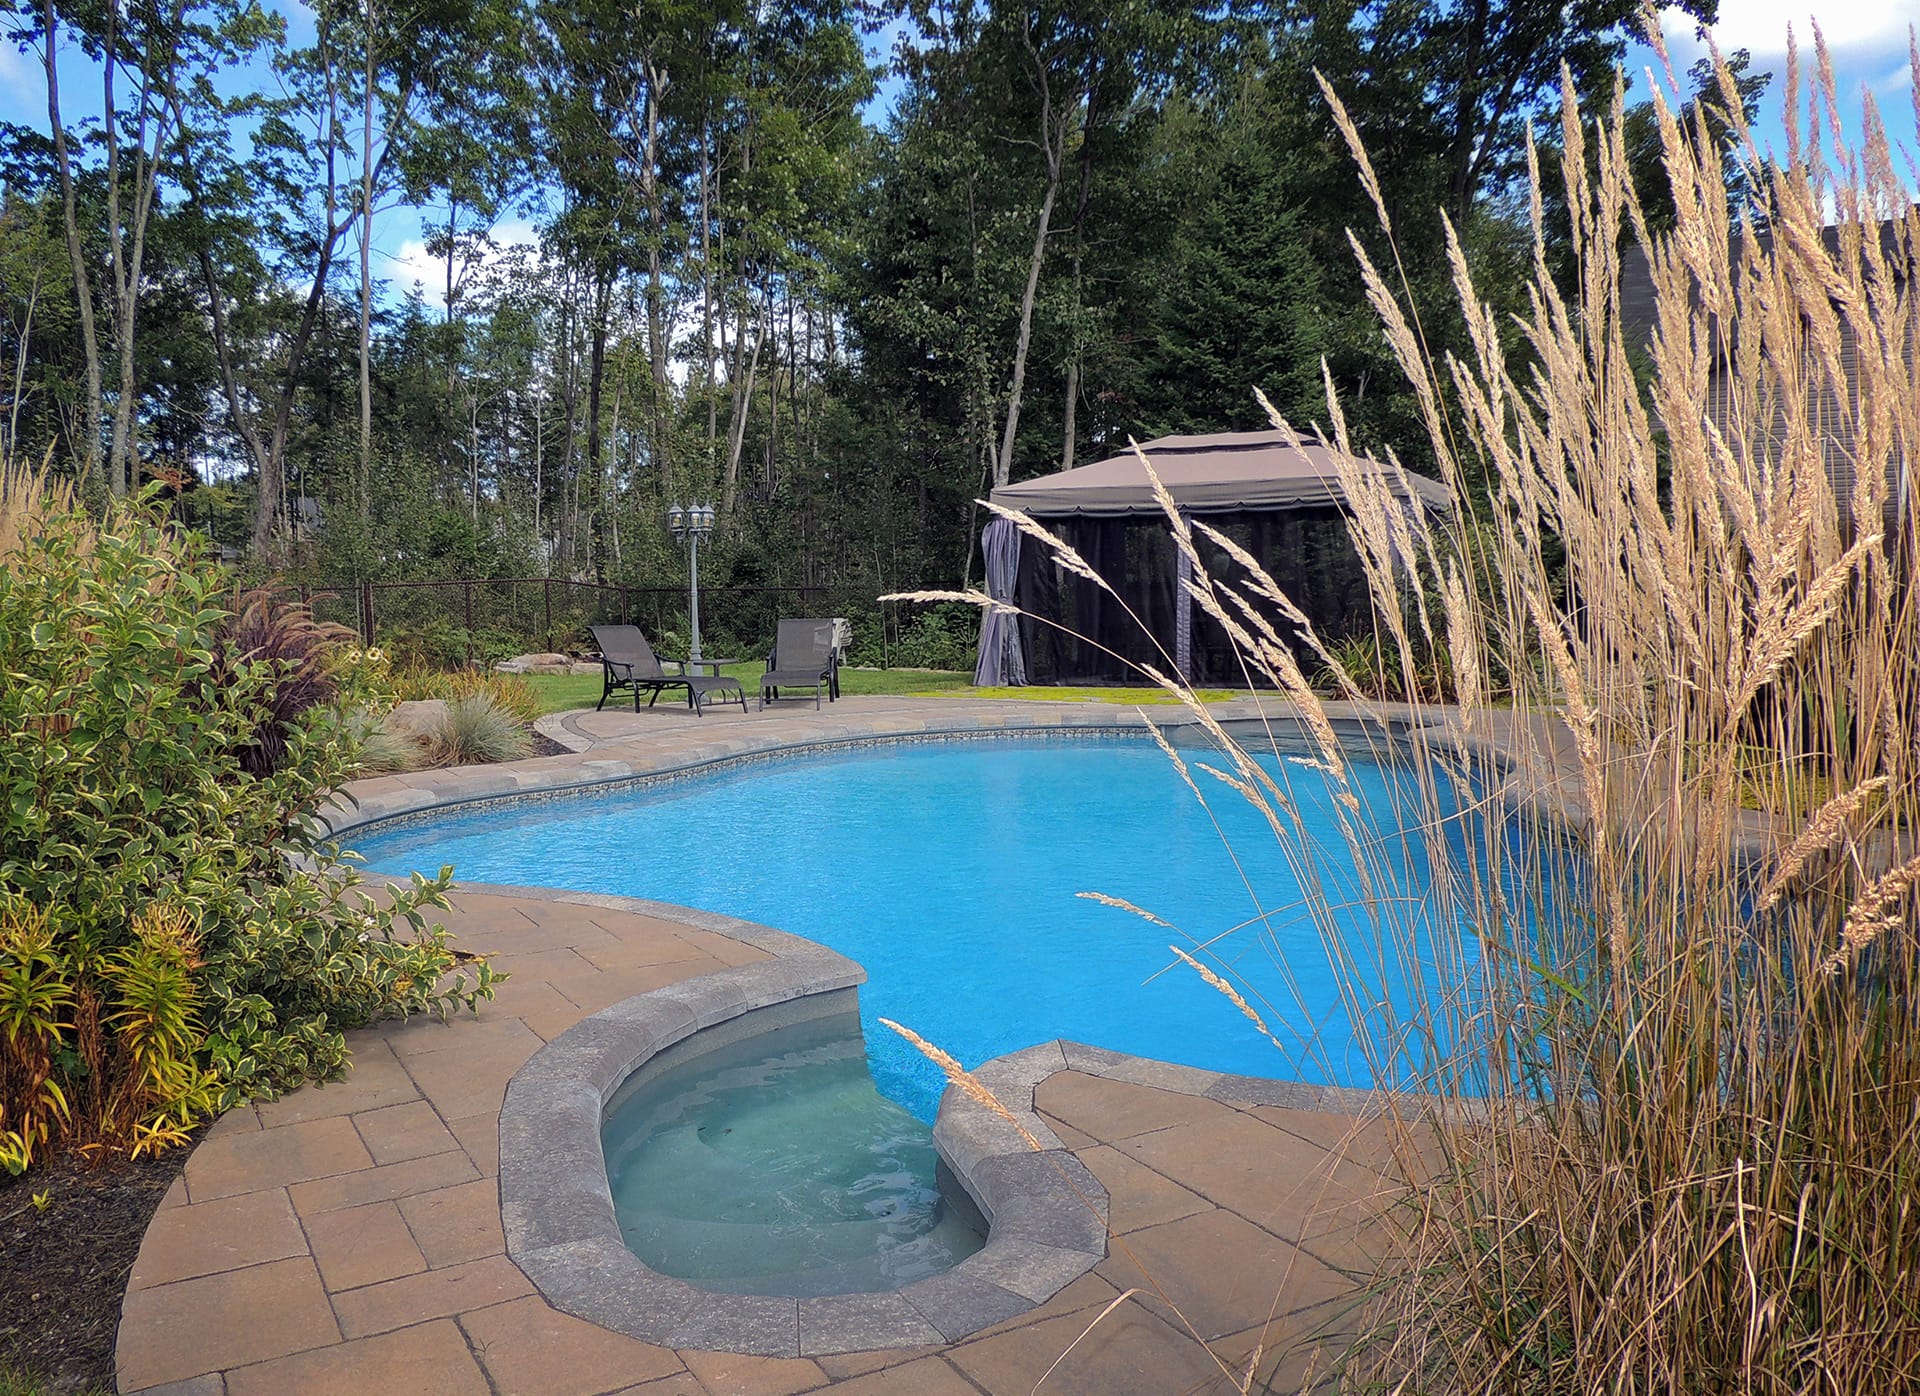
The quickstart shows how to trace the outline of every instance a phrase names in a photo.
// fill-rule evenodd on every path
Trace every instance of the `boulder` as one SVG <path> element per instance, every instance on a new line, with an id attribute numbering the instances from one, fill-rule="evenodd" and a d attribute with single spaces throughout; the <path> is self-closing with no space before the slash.
<path id="1" fill-rule="evenodd" d="M 524 654 L 496 664 L 496 671 L 513 674 L 570 674 L 578 671 L 574 660 L 565 654 L 546 652 Z M 598 671 L 597 664 L 592 670 Z"/>

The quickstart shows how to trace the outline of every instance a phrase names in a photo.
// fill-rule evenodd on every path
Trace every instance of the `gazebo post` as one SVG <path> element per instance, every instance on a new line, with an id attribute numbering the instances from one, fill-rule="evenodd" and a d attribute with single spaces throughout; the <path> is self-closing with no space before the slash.
<path id="1" fill-rule="evenodd" d="M 1192 647 L 1192 597 L 1187 589 L 1193 578 L 1192 560 L 1184 549 L 1176 548 L 1176 592 L 1174 613 L 1175 635 L 1175 660 L 1178 676 L 1191 687 L 1194 681 Z M 1192 518 L 1183 512 L 1182 519 L 1190 527 Z"/>

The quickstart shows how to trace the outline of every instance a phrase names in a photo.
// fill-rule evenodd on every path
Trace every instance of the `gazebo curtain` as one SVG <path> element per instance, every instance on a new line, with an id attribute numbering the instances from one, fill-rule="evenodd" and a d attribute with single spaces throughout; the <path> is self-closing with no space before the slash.
<path id="1" fill-rule="evenodd" d="M 1239 687 L 1250 681 L 1222 626 L 1189 602 L 1179 585 L 1182 563 L 1163 516 L 1052 517 L 1044 521 L 1114 587 L 1118 600 L 1091 582 L 1060 570 L 1040 548 L 1023 549 L 1017 560 L 1019 620 L 1028 680 L 1035 683 L 1110 684 L 1141 682 L 1139 665 L 1150 664 L 1163 672 L 1179 669 L 1195 685 Z M 1206 514 L 1206 521 L 1249 551 L 1303 611 L 1323 638 L 1336 639 L 1372 622 L 1368 588 L 1341 509 L 1326 507 Z M 1216 581 L 1239 586 L 1242 569 L 1221 550 L 1202 538 L 1199 543 L 1203 562 Z M 1275 628 L 1287 635 L 1288 624 L 1274 615 Z M 1311 658 L 1299 647 L 1303 665 Z"/>
<path id="2" fill-rule="evenodd" d="M 1022 686 L 1028 682 L 1017 616 L 997 607 L 989 607 L 983 617 L 974 681 L 977 686 Z M 994 601 L 1014 603 L 1022 549 L 1020 532 L 1011 521 L 996 516 L 982 533 L 987 592 Z"/>

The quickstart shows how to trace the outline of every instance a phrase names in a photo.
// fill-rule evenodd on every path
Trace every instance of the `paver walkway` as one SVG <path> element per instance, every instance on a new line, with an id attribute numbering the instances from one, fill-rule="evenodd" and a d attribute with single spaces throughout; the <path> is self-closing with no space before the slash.
<path id="1" fill-rule="evenodd" d="M 1111 1192 L 1113 1238 L 1108 1259 L 1040 1308 L 954 1345 L 810 1359 L 773 1359 L 654 1347 L 554 1311 L 506 1256 L 496 1183 L 498 1115 L 509 1078 L 541 1046 L 585 1016 L 635 994 L 762 957 L 742 942 L 671 920 L 555 900 L 461 892 L 448 922 L 464 948 L 488 953 L 512 977 L 477 1017 L 389 1024 L 350 1034 L 355 1069 L 345 1081 L 230 1113 L 213 1126 L 157 1212 L 131 1276 L 117 1347 L 119 1389 L 213 1396 L 394 1393 L 574 1396 L 643 1391 L 660 1396 L 780 1396 L 831 1386 L 838 1393 L 1028 1393 L 1048 1370 L 1047 1393 L 1231 1392 L 1255 1351 L 1252 1390 L 1299 1391 L 1325 1374 L 1348 1326 L 1387 1148 L 1382 1130 L 1336 1115 L 1235 1105 L 1067 1071 L 1038 1086 L 1035 1107 Z M 593 756 L 638 743 L 627 713 Z M 1076 1344 L 1095 1316 L 1126 1290 L 1137 1291 Z M 793 727 L 827 731 L 833 719 L 808 711 Z"/>

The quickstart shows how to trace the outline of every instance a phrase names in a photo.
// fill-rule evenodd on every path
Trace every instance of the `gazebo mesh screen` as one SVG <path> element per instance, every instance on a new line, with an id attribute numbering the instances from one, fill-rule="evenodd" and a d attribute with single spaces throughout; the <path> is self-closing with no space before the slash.
<path id="1" fill-rule="evenodd" d="M 1150 664 L 1169 674 L 1174 667 L 1177 590 L 1177 552 L 1164 518 L 1132 515 L 1048 518 L 1043 521 L 1111 584 L 1120 599 L 1059 568 L 1041 544 L 1023 539 L 1017 595 L 1030 684 L 1116 684 L 1141 682 L 1139 665 Z M 1205 515 L 1204 520 L 1253 555 L 1328 641 L 1372 624 L 1367 585 L 1342 510 L 1326 507 Z M 1203 686 L 1245 686 L 1249 680 L 1222 626 L 1194 606 L 1190 681 Z M 1203 563 L 1216 580 L 1238 586 L 1245 571 L 1206 538 L 1198 540 Z M 1296 645 L 1303 666 L 1311 674 L 1319 662 Z M 1269 617 L 1281 634 L 1290 635 L 1293 628 L 1274 614 Z"/>

